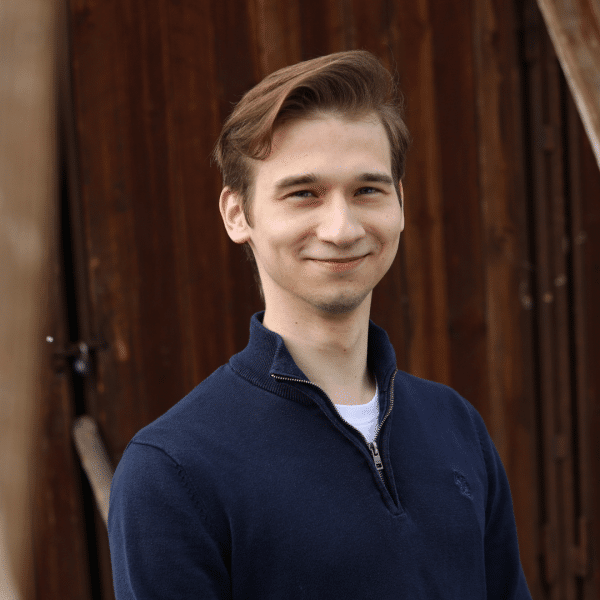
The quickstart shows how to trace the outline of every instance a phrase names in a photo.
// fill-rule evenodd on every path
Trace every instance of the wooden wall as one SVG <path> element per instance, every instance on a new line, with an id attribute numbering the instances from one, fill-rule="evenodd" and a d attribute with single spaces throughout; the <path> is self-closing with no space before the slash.
<path id="1" fill-rule="evenodd" d="M 34 562 L 33 558 L 34 530 L 31 518 L 35 511 L 33 487 L 37 468 L 34 451 L 39 447 L 39 430 L 42 388 L 40 384 L 47 304 L 50 279 L 50 250 L 56 246 L 56 130 L 55 105 L 56 33 L 56 6 L 43 0 L 3 0 L 0 6 L 0 425 L 0 598 L 4 600 L 32 600 L 35 596 Z"/>
<path id="2" fill-rule="evenodd" d="M 37 562 L 38 598 L 113 598 L 107 537 L 67 434 L 74 415 L 86 412 L 96 418 L 115 467 L 133 433 L 163 413 L 247 342 L 250 315 L 262 308 L 249 264 L 224 231 L 217 204 L 222 182 L 208 156 L 234 101 L 267 74 L 287 64 L 344 49 L 368 48 L 398 75 L 407 103 L 407 123 L 414 139 L 405 180 L 406 226 L 397 260 L 374 294 L 372 319 L 387 330 L 396 349 L 400 369 L 453 386 L 479 410 L 502 457 L 511 484 L 523 567 L 534 598 L 598 598 L 598 524 L 600 451 L 592 432 L 600 425 L 598 365 L 598 256 L 600 178 L 535 5 L 530 1 L 519 8 L 499 0 L 477 0 L 462 6 L 444 0 L 200 1 L 179 0 L 70 0 L 67 6 L 69 57 L 62 95 L 65 169 L 64 246 L 56 262 L 55 336 L 63 346 L 83 339 L 93 348 L 93 370 L 84 377 L 69 375 L 69 362 L 48 360 L 45 474 L 40 486 Z M 558 90 L 558 114 L 544 107 L 552 84 Z M 560 171 L 562 179 L 549 184 L 554 196 L 542 186 Z M 577 250 L 552 256 L 556 244 Z M 584 530 L 590 542 L 587 557 L 581 537 Z M 547 202 L 553 203 L 555 220 L 548 220 Z M 545 301 L 557 286 L 557 303 Z M 561 372 L 567 379 L 547 379 Z"/>

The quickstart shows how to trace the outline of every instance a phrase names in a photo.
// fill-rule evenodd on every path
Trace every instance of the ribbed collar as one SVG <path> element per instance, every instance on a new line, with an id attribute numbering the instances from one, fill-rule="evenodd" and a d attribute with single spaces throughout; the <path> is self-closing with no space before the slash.
<path id="1" fill-rule="evenodd" d="M 319 396 L 317 388 L 297 382 L 296 385 L 275 379 L 273 375 L 309 382 L 308 378 L 295 363 L 280 335 L 266 328 L 262 323 L 265 311 L 260 311 L 252 316 L 250 323 L 250 335 L 248 344 L 244 350 L 231 357 L 229 364 L 235 372 L 255 385 L 284 397 L 304 403 L 310 402 L 306 395 L 312 397 Z M 379 387 L 380 397 L 387 397 L 387 390 L 391 376 L 396 368 L 396 355 L 386 332 L 369 320 L 367 361 L 369 368 L 376 378 Z"/>

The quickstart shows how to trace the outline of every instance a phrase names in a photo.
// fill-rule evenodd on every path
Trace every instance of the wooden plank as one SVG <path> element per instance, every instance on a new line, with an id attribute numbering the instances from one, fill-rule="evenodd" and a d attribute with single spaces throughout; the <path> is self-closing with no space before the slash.
<path id="1" fill-rule="evenodd" d="M 165 410 L 157 398 L 172 404 L 182 395 L 190 366 L 179 336 L 183 324 L 178 318 L 180 308 L 175 297 L 177 286 L 173 255 L 176 244 L 171 237 L 172 218 L 163 199 L 167 196 L 164 94 L 159 46 L 155 42 L 158 17 L 155 3 L 144 8 L 133 1 L 90 6 L 87 2 L 71 2 L 74 116 L 77 126 L 77 140 L 69 145 L 78 149 L 76 162 L 69 171 L 76 182 L 71 198 L 77 276 L 80 331 L 85 339 L 101 335 L 108 343 L 109 351 L 98 354 L 95 373 L 86 380 L 86 411 L 95 418 L 114 465 L 129 440 L 137 430 Z M 94 566 L 103 598 L 114 598 L 107 532 L 99 513 L 95 509 L 93 519 L 98 564 Z M 82 80 L 81 64 L 86 73 L 91 68 L 98 76 Z M 150 55 L 144 64 L 140 57 L 145 51 Z M 170 379 L 163 376 L 167 369 L 174 374 Z"/>
<path id="2" fill-rule="evenodd" d="M 405 261 L 407 240 L 407 232 L 413 231 L 413 191 L 409 182 L 415 171 L 410 169 L 403 182 L 405 196 L 404 200 L 405 230 L 401 235 L 397 257 L 386 275 L 377 286 L 372 296 L 371 319 L 386 330 L 395 349 L 398 367 L 409 372 L 415 365 L 411 358 L 411 353 L 422 358 L 421 373 L 426 372 L 425 365 L 426 354 L 415 352 L 415 345 L 422 341 L 423 337 L 413 336 L 414 329 L 409 320 L 410 293 L 416 291 L 416 286 L 408 287 Z M 370 3 L 355 1 L 351 3 L 350 17 L 345 19 L 349 30 L 346 36 L 352 38 L 354 48 L 366 49 L 374 53 L 389 70 L 401 79 L 400 92 L 406 95 L 408 84 L 404 77 L 409 69 L 409 62 L 401 59 L 400 29 L 406 24 L 398 16 L 397 6 L 384 0 L 377 0 Z M 403 18 L 410 20 L 416 7 L 410 6 L 403 13 Z M 412 134 L 413 124 L 406 122 Z M 419 310 L 425 310 L 424 305 L 419 305 Z"/>
<path id="3" fill-rule="evenodd" d="M 58 234 L 58 171 L 55 104 L 57 88 L 54 76 L 57 71 L 59 49 L 56 44 L 59 16 L 56 4 L 34 0 L 8 0 L 2 3 L 0 23 L 0 54 L 2 58 L 2 82 L 0 90 L 0 280 L 2 289 L 0 317 L 0 597 L 25 599 L 44 598 L 86 599 L 86 564 L 77 560 L 86 550 L 75 477 L 76 469 L 68 439 L 61 430 L 69 425 L 70 395 L 62 376 L 55 377 L 51 367 L 52 348 L 44 339 L 51 333 L 59 343 L 65 334 Z"/>
<path id="4" fill-rule="evenodd" d="M 250 42 L 254 58 L 254 73 L 257 83 L 268 74 L 286 66 L 299 61 L 301 54 L 300 5 L 295 2 L 287 2 L 283 3 L 276 0 L 255 0 L 248 2 L 248 10 Z"/>
<path id="5" fill-rule="evenodd" d="M 538 4 L 575 101 L 589 139 L 595 154 L 598 167 L 600 167 L 600 5 L 594 0 L 537 0 Z"/>
<path id="6" fill-rule="evenodd" d="M 319 2 L 314 0 L 296 3 L 299 14 L 299 27 L 301 55 L 297 60 L 305 60 L 347 49 L 341 46 L 344 38 L 342 13 L 348 2 L 337 2 L 333 0 L 327 0 Z"/>
<path id="7" fill-rule="evenodd" d="M 399 367 L 418 376 L 451 384 L 448 321 L 446 266 L 444 251 L 444 242 L 441 162 L 435 87 L 433 35 L 429 21 L 429 6 L 426 0 L 396 5 L 393 14 L 381 12 L 369 18 L 366 4 L 356 14 L 357 41 L 360 45 L 373 27 L 379 36 L 381 24 L 392 23 L 383 35 L 389 42 L 389 50 L 380 46 L 378 55 L 392 72 L 397 72 L 401 90 L 406 100 L 406 120 L 413 142 L 408 153 L 404 185 L 405 199 L 405 226 L 396 260 L 374 293 L 371 317 L 387 331 L 396 349 Z M 391 5 L 382 1 L 382 7 Z"/>
<path id="8" fill-rule="evenodd" d="M 160 2 L 160 37 L 156 42 L 162 46 L 162 64 L 164 69 L 166 138 L 168 162 L 165 170 L 168 177 L 168 191 L 164 199 L 173 218 L 172 241 L 174 248 L 173 258 L 177 284 L 175 292 L 180 308 L 178 328 L 181 332 L 181 341 L 187 360 L 184 387 L 190 389 L 207 375 L 225 352 L 200 333 L 212 329 L 211 320 L 220 318 L 216 297 L 234 313 L 231 288 L 218 275 L 217 268 L 228 268 L 229 254 L 223 252 L 224 238 L 216 203 L 220 189 L 208 160 L 210 149 L 209 140 L 216 139 L 219 129 L 219 106 L 221 89 L 218 83 L 214 55 L 216 17 L 209 2 Z M 222 335 L 223 345 L 231 347 L 231 319 L 224 319 Z M 165 399 L 157 398 L 157 413 L 165 404 Z M 207 247 L 218 248 L 218 252 L 207 253 Z M 143 55 L 141 61 L 149 60 Z"/>
<path id="9" fill-rule="evenodd" d="M 581 495 L 581 515 L 589 519 L 588 564 L 588 575 L 582 582 L 584 600 L 596 600 L 600 595 L 600 557 L 597 550 L 600 546 L 600 519 L 596 518 L 597 508 L 600 504 L 600 407 L 600 339 L 596 332 L 600 331 L 600 277 L 600 206 L 598 202 L 600 195 L 600 172 L 596 167 L 595 157 L 583 125 L 576 114 L 575 108 L 571 104 L 570 113 L 570 134 L 573 151 L 578 158 L 572 165 L 573 220 L 575 305 L 574 312 L 576 327 L 576 363 L 577 409 L 579 429 L 579 444 Z"/>
<path id="10" fill-rule="evenodd" d="M 592 493 L 589 483 L 594 478 L 589 472 L 594 449 L 589 447 L 589 428 L 581 416 L 590 414 L 586 390 L 587 340 L 583 338 L 582 324 L 589 316 L 583 297 L 585 289 L 583 271 L 584 254 L 582 224 L 587 195 L 581 191 L 583 183 L 591 174 L 579 166 L 580 156 L 573 130 L 573 111 L 568 112 L 569 99 L 551 43 L 537 16 L 534 28 L 539 37 L 528 36 L 531 78 L 530 109 L 534 178 L 533 185 L 537 272 L 541 415 L 543 424 L 545 488 L 546 556 L 546 574 L 552 598 L 571 598 L 594 597 L 587 577 L 590 528 L 588 514 Z M 591 192 L 591 197 L 600 197 L 599 188 Z M 537 14 L 537 6 L 530 15 Z M 599 174 L 594 167 L 592 175 Z"/>
<path id="11" fill-rule="evenodd" d="M 493 38 L 485 38 L 486 60 L 478 64 L 472 45 L 473 32 L 494 36 L 486 12 L 472 13 L 427 2 L 328 2 L 282 3 L 270 0 L 212 2 L 127 0 L 99 4 L 90 0 L 71 0 L 74 90 L 79 156 L 75 220 L 82 235 L 77 243 L 83 289 L 78 298 L 90 308 L 80 316 L 85 335 L 104 334 L 111 348 L 98 356 L 98 369 L 87 390 L 89 411 L 97 420 L 114 465 L 134 432 L 163 412 L 247 342 L 249 315 L 262 308 L 241 250 L 230 243 L 218 215 L 219 175 L 207 160 L 222 123 L 237 100 L 267 73 L 306 57 L 351 47 L 370 48 L 393 70 L 397 66 L 408 102 L 408 123 L 415 140 L 410 153 L 405 187 L 407 223 L 398 259 L 375 293 L 372 317 L 389 332 L 402 369 L 454 386 L 484 414 L 514 481 L 518 454 L 530 448 L 531 410 L 519 401 L 526 394 L 527 368 L 520 346 L 524 318 L 519 302 L 523 207 L 513 213 L 509 203 L 523 195 L 518 149 L 514 78 L 501 84 L 508 49 L 495 54 Z M 518 524 L 534 528 L 533 458 L 520 474 L 514 495 Z M 110 598 L 108 553 L 101 525 L 96 526 L 105 597 Z M 491 103 L 495 115 L 510 122 L 509 133 L 493 129 L 494 121 L 486 123 L 477 100 Z M 482 73 L 490 66 L 490 77 L 478 87 L 476 68 Z M 515 35 L 503 20 L 501 36 Z M 497 181 L 492 173 L 499 163 L 503 167 Z M 501 12 L 487 3 L 480 11 Z"/>
<path id="12" fill-rule="evenodd" d="M 573 549 L 576 566 L 580 569 L 580 576 L 586 580 L 583 599 L 597 598 L 597 594 L 593 587 L 593 582 L 589 576 L 593 568 L 598 569 L 598 564 L 592 565 L 591 525 L 594 506 L 592 499 L 593 487 L 591 442 L 589 429 L 591 400 L 588 394 L 588 319 L 586 303 L 585 260 L 587 243 L 583 220 L 583 205 L 581 171 L 581 123 L 573 100 L 569 97 L 567 110 L 569 155 L 570 161 L 569 172 L 571 203 L 571 237 L 573 244 L 573 308 L 572 312 L 574 321 L 574 368 L 576 403 L 576 417 L 574 441 L 574 453 L 577 467 L 576 472 L 577 485 L 580 490 L 577 509 L 578 515 L 587 529 L 587 539 L 577 536 L 576 545 Z"/>
<path id="13" fill-rule="evenodd" d="M 82 487 L 85 483 L 71 440 L 70 430 L 74 415 L 73 386 L 68 362 L 55 358 L 54 353 L 67 345 L 68 341 L 65 309 L 63 258 L 57 246 L 52 253 L 52 293 L 48 308 L 48 318 L 44 334 L 52 337 L 52 344 L 46 344 L 43 360 L 44 384 L 43 400 L 41 404 L 37 480 L 35 495 L 35 547 L 34 551 L 36 598 L 40 600 L 47 598 L 60 598 L 66 600 L 92 600 L 92 592 L 90 578 L 88 544 L 83 508 Z"/>
<path id="14" fill-rule="evenodd" d="M 54 225 L 57 237 L 50 255 L 52 284 L 47 311 L 48 316 L 45 333 L 54 341 L 45 344 L 42 367 L 44 381 L 40 417 L 40 444 L 37 458 L 39 471 L 35 493 L 35 545 L 34 554 L 36 598 L 92 599 L 88 549 L 82 493 L 82 474 L 70 438 L 70 429 L 74 413 L 74 390 L 68 363 L 55 355 L 70 343 L 67 313 L 65 270 L 70 260 L 70 248 L 60 242 L 69 238 L 67 204 L 60 207 L 60 217 L 56 215 Z M 65 5 L 59 9 L 59 31 L 64 32 L 59 37 L 58 60 L 60 77 L 58 88 L 60 160 L 61 177 L 65 173 L 64 161 L 70 160 L 63 153 L 67 136 L 64 117 L 69 114 L 66 99 L 68 95 L 68 57 L 65 33 L 67 29 Z M 57 189 L 57 202 L 64 199 L 67 185 L 63 182 Z"/>
<path id="15" fill-rule="evenodd" d="M 480 201 L 485 253 L 486 322 L 487 326 L 486 344 L 488 357 L 490 418 L 487 424 L 501 456 L 510 482 L 519 540 L 521 561 L 532 597 L 541 597 L 542 592 L 537 558 L 541 552 L 538 538 L 539 492 L 532 484 L 537 478 L 535 399 L 533 375 L 533 327 L 530 295 L 532 287 L 528 241 L 523 122 L 521 118 L 522 96 L 517 38 L 518 16 L 502 0 L 482 0 L 473 3 L 473 32 L 479 144 L 479 171 Z"/>
<path id="16" fill-rule="evenodd" d="M 435 83 L 436 121 L 440 156 L 440 183 L 443 202 L 441 211 L 444 227 L 444 245 L 447 279 L 447 300 L 449 339 L 450 384 L 479 409 L 484 419 L 489 422 L 489 393 L 485 288 L 483 276 L 484 270 L 483 236 L 479 200 L 478 146 L 472 37 L 473 24 L 470 11 L 460 10 L 452 3 L 435 3 L 429 14 L 433 46 L 433 75 Z"/>
<path id="17" fill-rule="evenodd" d="M 559 501 L 560 491 L 554 451 L 554 436 L 559 426 L 556 420 L 556 393 L 555 366 L 552 353 L 556 343 L 554 334 L 552 302 L 551 245 L 551 221 L 548 212 L 548 198 L 551 192 L 551 174 L 547 155 L 554 147 L 549 143 L 557 137 L 550 137 L 547 80 L 544 45 L 545 39 L 535 4 L 529 1 L 526 11 L 526 40 L 528 71 L 527 93 L 528 103 L 527 108 L 531 162 L 532 234 L 534 246 L 535 284 L 534 306 L 536 311 L 537 339 L 536 350 L 539 410 L 542 466 L 543 472 L 543 493 L 540 519 L 542 527 L 543 572 L 550 599 L 557 600 L 563 597 L 564 583 L 564 550 L 561 508 Z"/>
<path id="18" fill-rule="evenodd" d="M 557 494 L 561 532 L 561 576 L 563 588 L 562 597 L 566 600 L 575 600 L 576 592 L 570 570 L 569 551 L 574 542 L 573 538 L 576 527 L 573 499 L 574 491 L 572 441 L 570 360 L 571 356 L 570 331 L 568 298 L 570 266 L 570 242 L 566 226 L 566 191 L 565 182 L 567 163 L 566 149 L 561 141 L 564 126 L 561 110 L 564 99 L 561 87 L 560 68 L 550 43 L 546 37 L 544 62 L 548 119 L 544 125 L 546 133 L 546 207 L 548 219 L 548 245 L 544 250 L 548 257 L 548 278 L 541 301 L 548 305 L 549 321 L 540 324 L 544 328 L 553 328 L 553 347 L 541 346 L 541 353 L 551 355 L 555 401 L 554 411 L 555 427 L 552 440 L 553 456 L 547 457 L 555 462 L 558 480 Z"/>

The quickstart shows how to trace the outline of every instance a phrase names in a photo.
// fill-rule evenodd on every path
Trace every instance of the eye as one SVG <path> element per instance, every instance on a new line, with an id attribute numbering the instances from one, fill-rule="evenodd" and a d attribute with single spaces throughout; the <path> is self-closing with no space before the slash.
<path id="1" fill-rule="evenodd" d="M 292 192 L 290 195 L 291 197 L 296 196 L 300 198 L 309 198 L 306 194 L 310 194 L 315 195 L 315 193 L 310 190 L 299 190 L 296 192 Z M 359 189 L 357 193 L 368 191 L 369 195 L 374 193 L 376 194 L 382 192 L 376 188 L 372 187 L 364 187 Z"/>
<path id="2" fill-rule="evenodd" d="M 372 187 L 363 187 L 358 190 L 359 193 L 368 190 L 372 193 L 377 193 L 381 191 L 377 189 Z"/>
<path id="3" fill-rule="evenodd" d="M 313 191 L 307 190 L 298 190 L 288 195 L 291 197 L 298 197 L 307 198 L 308 196 L 304 194 L 310 194 L 314 195 Z"/>

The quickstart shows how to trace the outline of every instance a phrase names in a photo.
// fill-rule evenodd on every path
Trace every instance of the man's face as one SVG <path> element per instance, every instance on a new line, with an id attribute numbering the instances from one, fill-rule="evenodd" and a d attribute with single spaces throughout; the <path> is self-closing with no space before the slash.
<path id="1" fill-rule="evenodd" d="M 266 306 L 284 304 L 295 313 L 309 309 L 331 314 L 348 313 L 362 304 L 388 270 L 395 258 L 405 218 L 392 179 L 390 145 L 383 127 L 375 115 L 363 120 L 342 120 L 339 116 L 325 115 L 313 120 L 294 121 L 278 128 L 273 137 L 271 154 L 264 161 L 256 161 L 252 214 L 253 227 L 245 230 L 245 239 L 253 249 L 264 291 Z"/>

